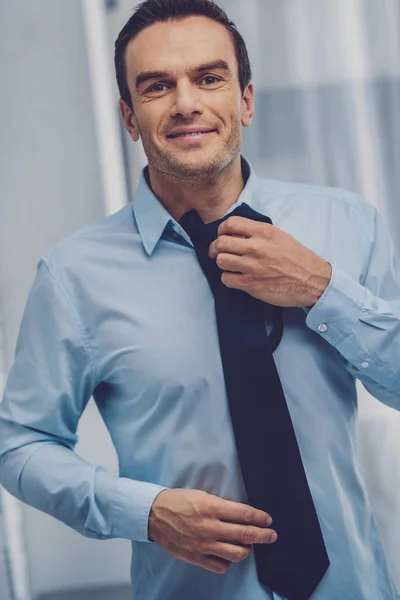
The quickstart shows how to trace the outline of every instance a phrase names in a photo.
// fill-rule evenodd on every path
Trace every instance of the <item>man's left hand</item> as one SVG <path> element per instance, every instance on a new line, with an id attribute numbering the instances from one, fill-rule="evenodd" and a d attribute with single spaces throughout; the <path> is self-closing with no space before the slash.
<path id="1" fill-rule="evenodd" d="M 239 289 L 262 301 L 281 307 L 309 307 L 314 305 L 328 286 L 332 272 L 331 265 L 299 242 L 289 234 L 273 225 L 233 215 L 219 225 L 217 238 L 209 247 L 209 258 L 216 258 L 217 265 L 223 270 L 221 280 L 227 287 Z"/>

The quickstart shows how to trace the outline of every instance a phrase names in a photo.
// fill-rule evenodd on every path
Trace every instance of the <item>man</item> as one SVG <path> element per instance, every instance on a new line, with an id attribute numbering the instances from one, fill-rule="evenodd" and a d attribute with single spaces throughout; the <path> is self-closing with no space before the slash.
<path id="1" fill-rule="evenodd" d="M 132 582 L 135 600 L 261 600 L 283 598 L 270 573 L 275 554 L 291 533 L 268 506 L 251 506 L 247 493 L 248 472 L 240 467 L 236 434 L 231 423 L 231 394 L 226 393 L 230 375 L 222 364 L 222 332 L 215 318 L 218 301 L 201 267 L 198 248 L 184 226 L 193 208 L 203 225 L 222 220 L 202 262 L 219 266 L 218 292 L 239 290 L 258 307 L 283 307 L 283 332 L 273 354 L 295 436 L 316 516 L 322 546 L 316 558 L 327 555 L 313 593 L 303 594 L 295 581 L 288 600 L 310 598 L 317 600 L 391 600 L 399 598 L 389 573 L 382 544 L 355 458 L 356 378 L 380 401 L 399 409 L 400 376 L 398 366 L 400 351 L 399 287 L 395 278 L 388 236 L 376 210 L 356 196 L 343 190 L 259 180 L 241 154 L 241 126 L 250 126 L 254 110 L 254 95 L 247 53 L 242 38 L 223 11 L 208 0 L 146 0 L 129 20 L 116 42 L 116 64 L 122 119 L 134 142 L 141 138 L 149 162 L 131 205 L 64 240 L 39 261 L 38 272 L 24 312 L 15 357 L 0 408 L 1 482 L 13 495 L 59 519 L 86 536 L 102 539 L 120 537 L 133 540 Z M 120 477 L 85 462 L 74 453 L 78 420 L 92 394 L 110 433 L 119 458 Z M 282 504 L 292 506 L 286 517 L 301 523 L 306 516 L 296 494 L 287 499 L 273 480 L 266 482 Z M 273 448 L 269 455 L 253 456 L 260 483 L 280 459 Z M 292 564 L 285 561 L 297 539 L 290 537 L 279 568 L 290 584 Z M 252 210 L 251 217 L 227 215 L 243 205 Z M 271 410 L 265 436 L 272 435 L 277 414 Z M 265 389 L 266 410 L 276 395 Z M 294 468 L 281 476 L 287 482 L 294 478 Z M 273 316 L 265 321 L 268 334 L 275 323 Z M 271 563 L 258 558 L 267 547 Z M 251 393 L 241 403 L 250 407 Z"/>

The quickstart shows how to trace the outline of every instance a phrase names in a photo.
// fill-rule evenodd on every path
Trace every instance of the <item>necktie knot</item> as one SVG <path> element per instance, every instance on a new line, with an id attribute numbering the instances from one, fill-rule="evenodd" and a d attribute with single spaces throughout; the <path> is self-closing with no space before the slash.
<path id="1" fill-rule="evenodd" d="M 218 228 L 221 223 L 232 216 L 241 216 L 250 219 L 273 224 L 270 218 L 256 211 L 244 202 L 231 212 L 220 219 L 205 224 L 197 211 L 193 209 L 185 213 L 179 222 L 193 242 L 194 246 L 207 244 L 209 246 L 217 237 Z"/>
<path id="2" fill-rule="evenodd" d="M 197 255 L 198 260 L 208 280 L 211 290 L 214 295 L 220 292 L 233 296 L 237 299 L 244 296 L 248 296 L 247 300 L 248 310 L 259 310 L 263 313 L 265 320 L 273 325 L 269 338 L 270 347 L 273 353 L 282 339 L 283 327 L 282 308 L 267 304 L 247 295 L 246 293 L 236 289 L 226 290 L 221 281 L 221 270 L 216 263 L 215 259 L 210 259 L 208 255 L 209 246 L 217 237 L 219 225 L 232 216 L 239 216 L 261 222 L 272 224 L 272 220 L 269 217 L 258 212 L 245 203 L 243 203 L 222 218 L 209 223 L 204 223 L 197 211 L 193 209 L 185 213 L 179 222 L 191 239 Z"/>

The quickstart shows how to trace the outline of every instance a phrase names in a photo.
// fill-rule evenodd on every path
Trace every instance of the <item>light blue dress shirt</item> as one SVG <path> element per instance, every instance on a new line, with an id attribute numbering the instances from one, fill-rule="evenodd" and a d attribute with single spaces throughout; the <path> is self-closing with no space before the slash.
<path id="1" fill-rule="evenodd" d="M 122 537 L 133 541 L 132 582 L 135 600 L 264 600 L 278 598 L 257 581 L 254 553 L 222 575 L 176 559 L 147 538 L 148 517 L 154 498 L 165 488 L 197 488 L 232 501 L 247 502 L 235 448 L 219 350 L 213 297 L 188 236 L 152 193 L 143 175 L 132 203 L 59 243 L 41 258 L 23 317 L 14 361 L 0 406 L 0 481 L 14 496 L 56 517 L 85 536 L 102 539 Z M 355 423 L 357 415 L 356 377 L 382 403 L 400 409 L 400 288 L 395 276 L 395 264 L 387 233 L 375 209 L 353 193 L 337 189 L 257 179 L 252 169 L 242 194 L 226 215 L 243 202 L 272 219 L 273 223 L 332 264 L 334 274 L 327 289 L 313 309 L 284 309 L 284 335 L 275 357 L 331 563 L 312 600 L 389 600 L 398 599 L 355 455 Z M 109 431 L 119 459 L 119 477 L 75 455 L 77 424 L 92 394 Z"/>

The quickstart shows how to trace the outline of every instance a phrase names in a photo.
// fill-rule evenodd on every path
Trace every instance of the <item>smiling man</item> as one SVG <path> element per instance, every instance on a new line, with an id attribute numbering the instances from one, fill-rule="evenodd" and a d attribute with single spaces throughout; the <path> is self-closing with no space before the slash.
<path id="1" fill-rule="evenodd" d="M 59 519 L 82 534 L 96 539 L 123 538 L 132 540 L 132 582 L 135 600 L 348 600 L 398 600 L 355 455 L 356 378 L 382 403 L 400 409 L 400 292 L 388 235 L 376 210 L 356 195 L 342 190 L 259 179 L 241 153 L 242 127 L 250 126 L 255 109 L 249 60 L 243 39 L 223 10 L 208 0 L 147 0 L 138 7 L 117 38 L 115 58 L 122 119 L 134 142 L 141 139 L 148 161 L 132 203 L 56 245 L 40 261 L 21 325 L 16 354 L 0 408 L 0 481 L 13 495 Z M 74 451 L 79 418 L 93 395 L 119 455 L 119 477 L 82 460 Z"/>
<path id="2" fill-rule="evenodd" d="M 135 36 L 135 23 L 142 23 L 146 13 L 141 18 L 139 10 L 121 33 L 116 45 L 116 59 L 117 75 L 121 91 L 120 107 L 125 124 L 135 142 L 141 137 L 149 162 L 148 169 L 152 190 L 177 221 L 188 207 L 197 208 L 202 216 L 210 221 L 222 215 L 232 204 L 232 198 L 236 199 L 244 186 L 240 165 L 241 128 L 250 125 L 254 109 L 254 93 L 250 80 L 250 66 L 247 59 L 239 74 L 237 55 L 230 32 L 222 24 L 204 16 L 188 16 L 184 19 L 157 22 L 140 30 Z M 158 10 L 160 14 L 187 12 L 188 8 L 177 2 L 148 5 L 147 11 Z"/>

